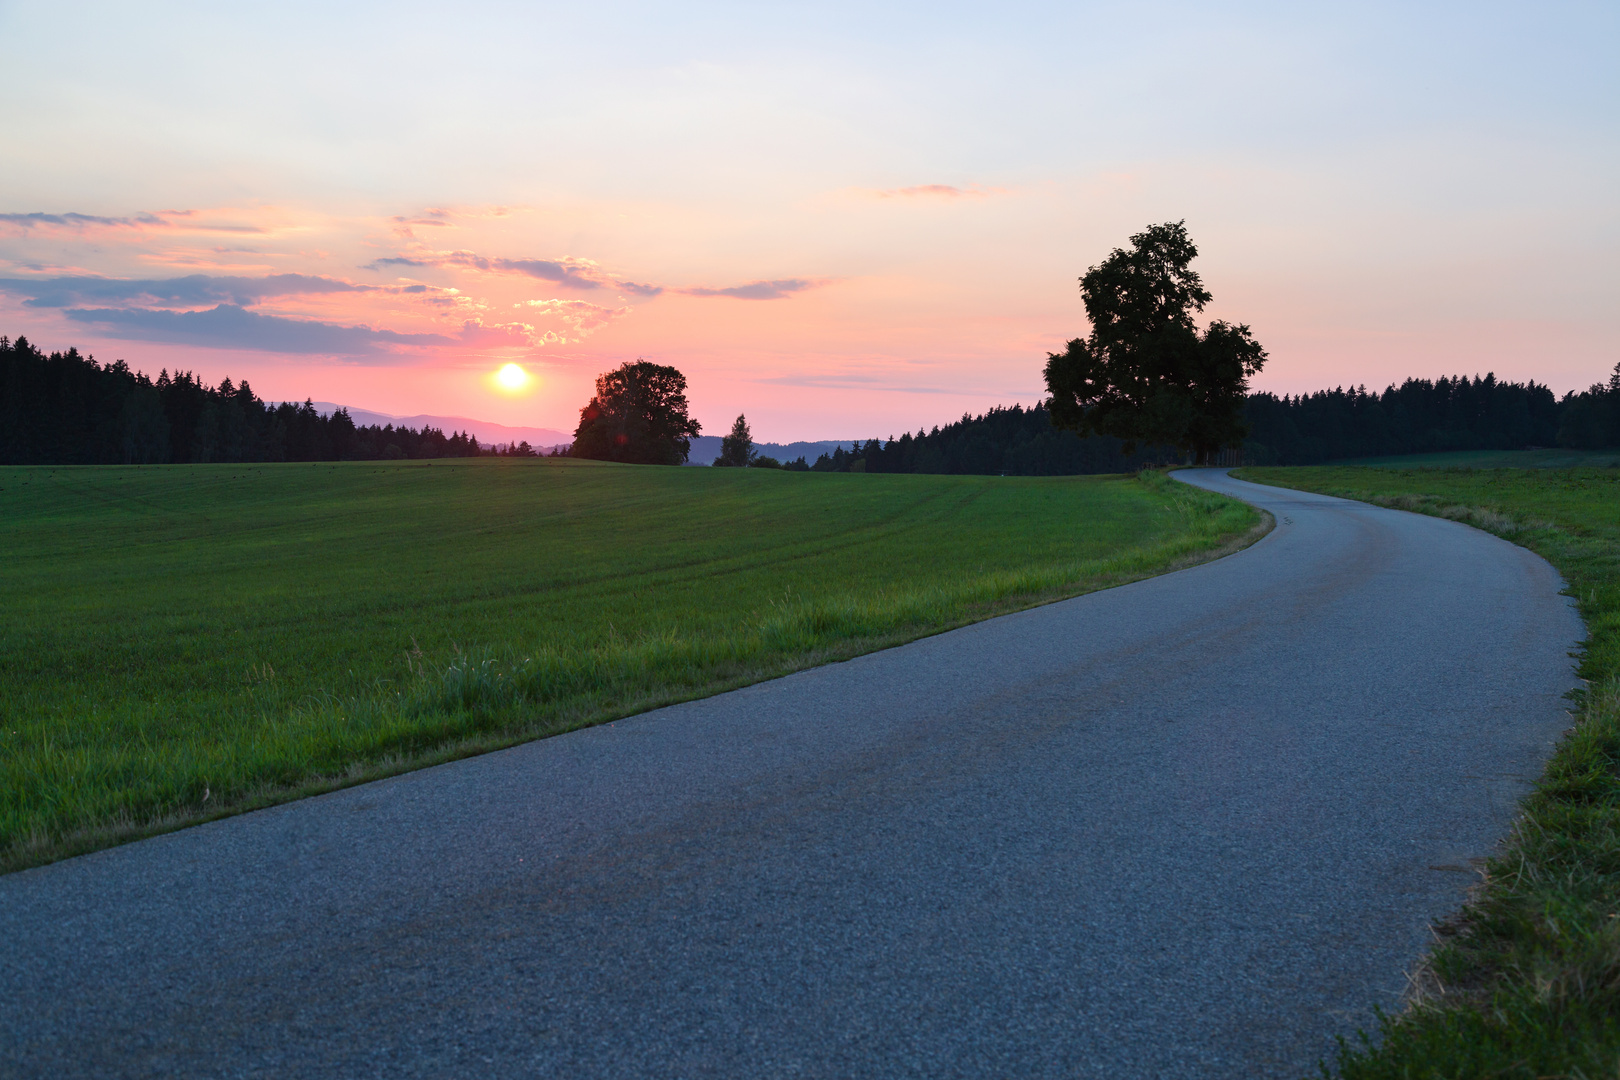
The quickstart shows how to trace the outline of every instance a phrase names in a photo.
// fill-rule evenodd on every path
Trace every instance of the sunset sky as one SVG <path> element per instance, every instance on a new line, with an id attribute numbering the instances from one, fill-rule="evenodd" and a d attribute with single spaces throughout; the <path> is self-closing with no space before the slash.
<path id="1" fill-rule="evenodd" d="M 1605 379 L 1619 358 L 1620 5 L 718 4 L 100 4 L 0 2 L 7 75 L 0 85 L 0 333 L 158 368 L 248 379 L 263 398 L 328 400 L 395 414 L 440 413 L 571 430 L 596 373 L 638 356 L 681 368 L 704 431 L 719 435 L 745 410 L 759 439 L 885 436 L 1041 395 L 1044 356 L 1087 331 L 1075 279 L 1146 224 L 1185 218 L 1215 302 L 1205 314 L 1249 323 L 1272 357 L 1256 386 L 1282 392 L 1487 370 L 1566 391 Z M 512 362 L 533 376 L 515 391 L 494 376 Z"/>

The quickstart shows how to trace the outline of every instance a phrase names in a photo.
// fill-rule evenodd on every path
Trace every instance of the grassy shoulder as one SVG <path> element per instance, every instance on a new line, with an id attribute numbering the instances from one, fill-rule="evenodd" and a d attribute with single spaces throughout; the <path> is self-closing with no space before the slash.
<path id="1" fill-rule="evenodd" d="M 1585 450 L 1543 448 L 1532 450 L 1477 451 L 1455 451 L 1358 459 L 1338 462 L 1336 466 L 1362 466 L 1391 469 L 1423 468 L 1510 469 L 1570 469 L 1620 466 L 1620 450 L 1589 451 Z"/>
<path id="2" fill-rule="evenodd" d="M 0 869 L 16 869 L 183 825 L 587 725 L 863 653 L 987 617 L 1186 566 L 1249 542 L 1265 529 L 1252 508 L 1160 476 L 1036 478 L 799 474 L 775 471 L 641 468 L 562 460 L 474 460 L 382 463 L 0 469 L 0 800 Z"/>
<path id="3" fill-rule="evenodd" d="M 1241 469 L 1242 478 L 1452 518 L 1492 532 L 1543 555 L 1562 573 L 1590 631 L 1578 669 L 1588 683 L 1575 702 L 1575 725 L 1560 743 L 1508 840 L 1485 867 L 1484 878 L 1467 907 L 1439 931 L 1439 941 L 1416 978 L 1410 1008 L 1385 1020 L 1376 1040 L 1344 1049 L 1337 1070 L 1349 1080 L 1432 1077 L 1595 1078 L 1620 1072 L 1620 469 L 1402 469 L 1326 467 Z"/>

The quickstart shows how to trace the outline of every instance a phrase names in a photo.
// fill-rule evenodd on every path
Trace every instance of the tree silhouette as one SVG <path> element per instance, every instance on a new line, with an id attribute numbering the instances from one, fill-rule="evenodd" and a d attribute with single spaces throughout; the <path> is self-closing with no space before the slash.
<path id="1" fill-rule="evenodd" d="M 750 430 L 744 415 L 740 414 L 735 421 L 730 433 L 722 439 L 722 449 L 712 465 L 720 467 L 745 467 L 754 463 L 756 457 Z"/>
<path id="2" fill-rule="evenodd" d="M 1131 250 L 1117 249 L 1081 278 L 1081 291 L 1092 329 L 1088 338 L 1070 341 L 1064 354 L 1049 354 L 1045 371 L 1053 423 L 1084 435 L 1099 434 L 1120 437 L 1128 455 L 1138 443 L 1173 445 L 1203 461 L 1220 448 L 1240 446 L 1247 432 L 1243 415 L 1249 377 L 1261 370 L 1267 355 L 1246 326 L 1214 321 L 1201 334 L 1194 318 L 1212 298 L 1189 264 L 1198 253 L 1182 222 L 1159 224 L 1131 237 Z"/>
<path id="3" fill-rule="evenodd" d="M 471 433 L 356 424 L 343 408 L 323 417 L 310 402 L 264 402 L 245 381 L 226 380 L 211 388 L 190 372 L 164 370 L 156 381 L 120 360 L 104 365 L 74 349 L 46 354 L 25 339 L 0 336 L 0 464 L 130 464 L 447 458 L 521 452 L 518 443 L 483 450 Z M 1245 458 L 1260 464 L 1309 464 L 1343 458 L 1463 450 L 1516 450 L 1529 446 L 1620 447 L 1620 364 L 1605 382 L 1559 397 L 1545 384 L 1498 381 L 1494 375 L 1406 380 L 1380 391 L 1346 386 L 1295 397 L 1252 392 L 1243 408 Z M 1174 447 L 1143 440 L 1129 453 L 1114 435 L 1083 437 L 1054 423 L 1047 406 L 998 408 L 926 431 L 856 444 L 808 461 L 804 456 L 783 466 L 793 471 L 1046 475 L 1128 471 L 1168 459 Z M 751 467 L 769 467 L 769 459 L 753 457 Z M 568 453 L 564 443 L 549 456 Z"/>
<path id="4" fill-rule="evenodd" d="M 595 395 L 582 410 L 570 453 L 575 457 L 631 463 L 678 465 L 687 460 L 691 438 L 700 433 L 700 425 L 689 417 L 685 376 L 676 369 L 638 359 L 597 377 Z"/>

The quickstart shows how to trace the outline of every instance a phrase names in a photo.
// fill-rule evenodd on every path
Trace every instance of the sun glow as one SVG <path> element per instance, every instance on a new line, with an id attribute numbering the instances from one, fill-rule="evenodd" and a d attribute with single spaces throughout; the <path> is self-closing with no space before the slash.
<path id="1" fill-rule="evenodd" d="M 495 374 L 495 381 L 498 387 L 506 392 L 513 393 L 526 389 L 531 384 L 531 377 L 522 367 L 514 363 L 507 363 Z"/>

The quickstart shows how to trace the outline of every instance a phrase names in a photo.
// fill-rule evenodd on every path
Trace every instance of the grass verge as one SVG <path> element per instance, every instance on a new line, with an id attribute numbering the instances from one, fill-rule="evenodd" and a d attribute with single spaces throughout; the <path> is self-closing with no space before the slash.
<path id="1" fill-rule="evenodd" d="M 1542 448 L 1533 450 L 1480 451 L 1455 451 L 1356 459 L 1339 462 L 1338 466 L 1360 466 L 1399 469 L 1463 468 L 1468 469 L 1573 469 L 1610 467 L 1620 465 L 1620 450 L 1587 451 L 1583 450 Z"/>
<path id="2" fill-rule="evenodd" d="M 1575 722 L 1553 755 L 1508 839 L 1485 866 L 1482 880 L 1462 912 L 1437 929 L 1437 944 L 1415 975 L 1406 1011 L 1382 1019 L 1380 1030 L 1342 1047 L 1336 1071 L 1348 1080 L 1473 1077 L 1589 1080 L 1620 1075 L 1620 469 L 1413 469 L 1312 467 L 1243 469 L 1243 479 L 1325 493 L 1466 522 L 1528 548 L 1548 559 L 1563 575 L 1589 628 L 1578 671 L 1587 683 L 1574 702 Z"/>
<path id="3" fill-rule="evenodd" d="M 1141 578 L 1215 556 L 1258 537 L 1265 527 L 1250 507 L 1149 473 L 1138 477 L 1030 478 L 797 474 L 777 471 L 637 468 L 585 462 L 475 459 L 445 462 L 0 469 L 0 691 L 0 869 L 13 870 L 174 828 L 670 704 L 910 640 L 993 615 Z"/>

